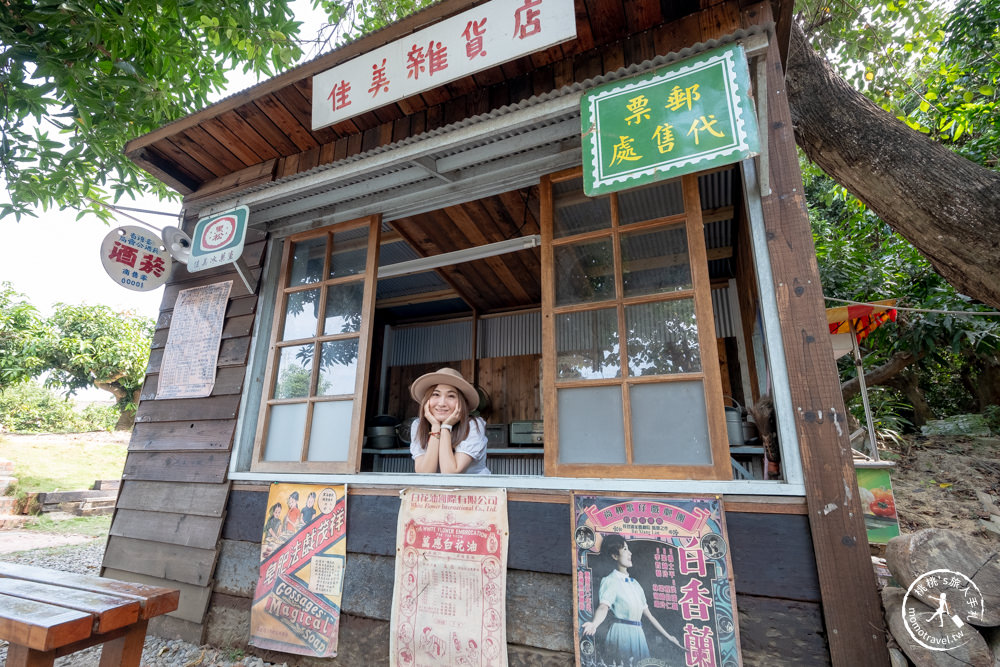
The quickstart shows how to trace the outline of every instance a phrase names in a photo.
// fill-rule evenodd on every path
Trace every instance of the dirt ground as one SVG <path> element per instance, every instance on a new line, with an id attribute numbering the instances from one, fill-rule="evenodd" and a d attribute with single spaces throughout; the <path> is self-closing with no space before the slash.
<path id="1" fill-rule="evenodd" d="M 23 530 L 4 530 L 0 542 L 0 557 L 4 554 L 25 551 L 101 541 L 105 540 L 106 536 L 93 536 L 70 534 L 62 534 Z"/>
<path id="2" fill-rule="evenodd" d="M 904 446 L 894 448 L 900 458 L 891 472 L 895 505 L 900 522 L 900 532 L 909 533 L 925 528 L 948 528 L 983 537 L 1000 538 L 997 534 L 980 527 L 979 519 L 989 517 L 974 493 L 977 491 L 985 492 L 1000 500 L 1000 438 L 965 436 L 928 436 L 918 435 L 909 437 Z"/>
<path id="3" fill-rule="evenodd" d="M 14 442 L 23 442 L 37 444 L 42 444 L 51 442 L 63 444 L 82 443 L 100 444 L 105 443 L 115 443 L 128 444 L 131 437 L 131 431 L 93 431 L 81 433 L 24 434 L 0 432 L 0 438 Z M 0 457 L 2 457 L 2 448 L 0 448 Z"/>

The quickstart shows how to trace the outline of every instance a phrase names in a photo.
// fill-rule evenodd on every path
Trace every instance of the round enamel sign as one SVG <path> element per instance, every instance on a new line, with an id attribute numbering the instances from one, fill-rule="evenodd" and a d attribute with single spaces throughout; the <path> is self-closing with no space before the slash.
<path id="1" fill-rule="evenodd" d="M 107 273 L 115 282 L 128 289 L 142 292 L 154 290 L 164 284 L 170 277 L 172 260 L 158 236 L 139 226 L 121 226 L 108 233 L 102 242 L 101 249 L 101 261 Z"/>

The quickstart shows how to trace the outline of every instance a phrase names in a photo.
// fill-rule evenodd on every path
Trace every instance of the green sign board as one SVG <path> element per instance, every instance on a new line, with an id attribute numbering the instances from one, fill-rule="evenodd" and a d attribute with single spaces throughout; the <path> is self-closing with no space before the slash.
<path id="1" fill-rule="evenodd" d="M 600 195 L 740 161 L 759 152 L 756 118 L 749 95 L 749 73 L 743 46 L 733 43 L 643 75 L 602 85 L 586 92 L 581 101 L 583 144 L 584 187 L 587 196 Z"/>

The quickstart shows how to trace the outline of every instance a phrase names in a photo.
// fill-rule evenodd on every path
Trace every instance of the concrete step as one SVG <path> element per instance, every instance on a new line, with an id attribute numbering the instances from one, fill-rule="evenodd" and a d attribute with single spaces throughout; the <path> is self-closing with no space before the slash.
<path id="1" fill-rule="evenodd" d="M 20 528 L 24 523 L 28 521 L 30 517 L 23 515 L 14 515 L 0 514 L 0 531 L 5 530 L 14 530 Z"/>
<path id="2" fill-rule="evenodd" d="M 116 491 L 120 488 L 121 480 L 119 479 L 115 479 L 113 480 L 96 480 L 92 488 L 94 490 L 99 490 Z"/>
<path id="3" fill-rule="evenodd" d="M 6 476 L 0 475 L 0 495 L 3 495 L 7 490 L 9 488 L 17 483 L 17 478 L 10 476 Z"/>
<path id="4" fill-rule="evenodd" d="M 12 496 L 0 496 L 0 515 L 14 515 L 16 512 L 17 498 Z"/>
<path id="5" fill-rule="evenodd" d="M 79 503 L 77 507 L 72 512 L 78 516 L 109 515 L 113 513 L 115 505 L 115 501 L 88 501 Z"/>
<path id="6" fill-rule="evenodd" d="M 83 491 L 68 491 L 48 492 L 39 494 L 39 502 L 44 505 L 73 502 L 79 502 L 97 500 L 115 499 L 117 495 L 117 490 L 87 490 Z"/>

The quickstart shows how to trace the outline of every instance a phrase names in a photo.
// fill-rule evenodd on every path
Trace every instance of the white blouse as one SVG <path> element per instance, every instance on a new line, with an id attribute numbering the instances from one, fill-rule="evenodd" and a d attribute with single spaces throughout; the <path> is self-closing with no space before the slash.
<path id="1" fill-rule="evenodd" d="M 455 452 L 465 453 L 473 459 L 469 467 L 465 470 L 465 474 L 491 474 L 486 465 L 487 438 L 485 428 L 485 420 L 480 417 L 474 417 L 469 420 L 469 431 L 465 439 L 455 448 Z M 417 433 L 420 420 L 416 419 L 411 423 L 410 446 L 411 454 L 414 460 L 426 454 L 426 447 L 418 442 Z"/>

